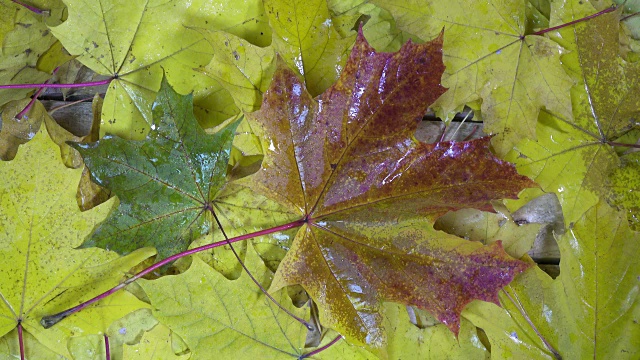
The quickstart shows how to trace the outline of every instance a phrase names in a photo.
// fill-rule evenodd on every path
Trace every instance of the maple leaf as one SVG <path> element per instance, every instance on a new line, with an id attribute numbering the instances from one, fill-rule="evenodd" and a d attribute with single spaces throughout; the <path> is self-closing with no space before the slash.
<path id="1" fill-rule="evenodd" d="M 273 45 L 274 49 L 290 67 L 294 68 L 302 77 L 309 92 L 314 96 L 320 94 L 332 84 L 339 76 L 344 62 L 353 43 L 353 37 L 342 38 L 332 24 L 326 0 L 315 0 L 311 2 L 300 0 L 287 1 L 271 0 L 265 0 L 265 9 L 273 31 Z"/>
<path id="2" fill-rule="evenodd" d="M 135 139 L 143 139 L 152 121 L 151 106 L 164 73 L 181 92 L 186 93 L 196 89 L 199 93 L 201 111 L 206 112 L 207 102 L 221 98 L 214 93 L 221 90 L 215 83 L 205 77 L 199 77 L 194 68 L 205 65 L 211 59 L 211 49 L 199 32 L 186 26 L 191 23 L 199 24 L 203 17 L 211 17 L 216 10 L 208 1 L 185 2 L 152 0 L 144 2 L 130 2 L 119 0 L 86 3 L 79 0 L 65 0 L 69 10 L 69 18 L 61 25 L 51 28 L 52 32 L 72 55 L 77 55 L 80 62 L 99 74 L 113 77 L 106 95 L 102 115 L 103 126 L 100 131 Z M 239 17 L 229 17 L 235 20 Z"/>
<path id="3" fill-rule="evenodd" d="M 171 334 L 169 329 L 166 325 L 159 324 L 150 331 L 143 334 L 142 337 L 138 343 L 130 345 L 125 345 L 123 353 L 123 359 L 138 360 L 156 359 L 169 360 L 171 359 L 182 360 L 190 359 L 191 355 L 189 354 L 176 355 L 172 349 Z"/>
<path id="4" fill-rule="evenodd" d="M 450 119 L 466 104 L 479 109 L 485 125 L 484 131 L 496 134 L 491 144 L 499 155 L 504 155 L 522 138 L 536 139 L 536 124 L 540 108 L 544 107 L 565 116 L 570 115 L 570 98 L 566 89 L 573 83 L 561 66 L 560 56 L 563 50 L 561 46 L 546 37 L 535 35 L 527 26 L 527 2 L 483 1 L 389 0 L 376 0 L 372 2 L 388 10 L 393 14 L 400 29 L 424 38 L 431 38 L 445 28 L 445 39 L 443 50 L 446 69 L 443 79 L 443 86 L 451 89 L 432 105 L 441 118 Z"/>
<path id="5" fill-rule="evenodd" d="M 0 24 L 0 43 L 2 47 L 0 53 L 0 84 L 21 83 L 41 83 L 50 77 L 45 68 L 53 69 L 50 64 L 42 64 L 41 59 L 56 41 L 47 27 L 47 23 L 52 26 L 62 18 L 64 7 L 61 2 L 55 1 L 36 1 L 34 5 L 39 6 L 45 6 L 48 10 L 48 15 L 37 15 L 25 8 L 9 1 L 1 1 L 0 6 Z M 0 107 L 12 100 L 19 100 L 25 97 L 33 89 L 0 89 Z"/>
<path id="6" fill-rule="evenodd" d="M 146 140 L 130 141 L 117 137 L 106 137 L 94 144 L 71 144 L 81 153 L 94 181 L 118 196 L 121 204 L 85 243 L 84 247 L 96 246 L 125 254 L 144 246 L 155 246 L 158 251 L 158 259 L 162 259 L 191 247 L 195 247 L 238 235 L 263 229 L 274 223 L 280 224 L 292 221 L 289 214 L 282 214 L 278 205 L 260 196 L 252 196 L 248 189 L 227 183 L 227 169 L 233 137 L 238 121 L 227 124 L 212 134 L 207 134 L 199 125 L 193 114 L 193 95 L 178 95 L 165 80 L 154 105 L 154 124 Z M 230 278 L 237 278 L 242 270 L 233 252 L 215 248 L 211 256 L 201 255 L 210 264 Z M 282 257 L 283 240 L 281 234 L 255 238 L 255 242 L 266 241 L 260 251 L 266 262 L 275 268 Z M 241 259 L 246 249 L 246 243 L 236 247 Z M 278 248 L 273 248 L 272 243 L 281 244 Z M 225 233 L 219 231 L 218 221 Z M 270 216 L 262 216 L 266 210 Z"/>
<path id="7" fill-rule="evenodd" d="M 40 102 L 34 103 L 29 112 L 20 119 L 15 118 L 25 107 L 29 103 L 30 99 L 23 99 L 18 101 L 12 101 L 6 104 L 3 109 L 1 114 L 0 143 L 0 159 L 5 161 L 12 160 L 15 156 L 20 145 L 26 143 L 36 134 L 47 115 L 46 111 Z"/>
<path id="8" fill-rule="evenodd" d="M 563 208 L 565 221 L 567 225 L 581 217 L 585 210 L 596 204 L 601 196 L 607 194 L 607 182 L 610 175 L 620 165 L 620 160 L 611 143 L 632 130 L 640 109 L 640 99 L 630 95 L 638 92 L 640 84 L 640 66 L 626 62 L 618 56 L 618 13 L 602 15 L 562 32 L 560 37 L 576 44 L 572 53 L 562 59 L 570 71 L 580 82 L 571 89 L 573 115 L 565 116 L 550 110 L 541 111 L 538 126 L 538 141 L 527 139 L 520 142 L 506 158 L 517 164 L 518 171 L 534 179 L 546 191 L 555 191 Z M 577 3 L 565 6 L 552 8 L 552 15 L 560 22 L 589 11 L 585 5 Z"/>
<path id="9" fill-rule="evenodd" d="M 151 301 L 154 315 L 185 341 L 189 347 L 193 359 L 216 359 L 237 357 L 239 353 L 245 358 L 280 359 L 289 357 L 298 359 L 313 349 L 304 349 L 307 328 L 269 301 L 245 274 L 235 281 L 230 281 L 207 265 L 198 258 L 194 258 L 190 268 L 185 272 L 176 276 L 167 276 L 153 281 L 143 280 L 139 281 Z M 245 262 L 250 272 L 267 287 L 274 274 L 265 267 L 255 251 L 249 249 Z M 366 358 L 354 356 L 360 353 L 368 354 L 361 349 L 341 341 L 331 349 L 344 358 Z M 290 312 L 304 318 L 308 312 L 307 308 L 295 308 L 285 293 L 275 298 Z M 336 333 L 328 333 L 319 348 L 335 338 Z M 335 358 L 329 355 L 327 359 Z M 369 354 L 368 358 L 374 358 Z"/>
<path id="10" fill-rule="evenodd" d="M 497 241 L 501 241 L 506 253 L 515 258 L 520 258 L 531 249 L 540 228 L 540 224 L 524 224 L 518 225 L 511 216 L 506 216 L 502 213 L 499 214 L 481 211 L 476 209 L 463 209 L 458 211 L 448 213 L 439 218 L 435 223 L 433 228 L 473 241 L 481 241 L 485 245 L 493 243 Z"/>
<path id="11" fill-rule="evenodd" d="M 266 154 L 260 171 L 236 183 L 272 200 L 306 222 L 298 231 L 293 245 L 278 269 L 272 288 L 277 289 L 290 284 L 301 284 L 324 311 L 323 323 L 336 329 L 353 341 L 379 347 L 384 342 L 377 302 L 384 299 L 417 305 L 426 308 L 454 331 L 458 331 L 460 311 L 473 297 L 495 302 L 497 290 L 527 266 L 507 256 L 498 244 L 487 247 L 434 231 L 431 224 L 436 217 L 448 211 L 462 207 L 488 208 L 489 199 L 511 197 L 522 188 L 534 185 L 488 152 L 489 139 L 458 143 L 423 144 L 411 139 L 427 105 L 445 91 L 438 84 L 443 68 L 440 50 L 442 38 L 423 45 L 407 44 L 397 53 L 376 53 L 360 34 L 340 79 L 315 102 L 295 74 L 283 66 L 278 69 L 259 111 L 246 116 L 259 129 Z"/>
<path id="12" fill-rule="evenodd" d="M 97 246 L 123 253 L 128 253 L 144 246 L 155 246 L 160 259 L 184 250 L 194 239 L 211 231 L 215 223 L 205 210 L 212 205 L 211 200 L 225 185 L 231 143 L 237 123 L 225 127 L 213 135 L 207 135 L 197 122 L 193 114 L 193 95 L 182 96 L 175 92 L 165 78 L 154 104 L 154 120 L 151 131 L 146 140 L 128 141 L 118 137 L 106 137 L 94 144 L 72 144 L 82 155 L 94 181 L 116 194 L 120 201 L 120 206 L 96 231 L 84 246 Z"/>
<path id="13" fill-rule="evenodd" d="M 4 244 L 0 251 L 0 256 L 4 260 L 0 266 L 0 297 L 4 300 L 0 306 L 0 336 L 12 336 L 11 341 L 18 343 L 14 333 L 8 333 L 19 324 L 41 344 L 57 354 L 69 356 L 65 341 L 71 336 L 104 331 L 112 321 L 135 309 L 147 306 L 128 293 L 122 293 L 102 304 L 70 317 L 64 324 L 45 330 L 38 321 L 45 314 L 55 313 L 81 301 L 88 299 L 116 285 L 124 273 L 155 253 L 151 248 L 141 249 L 126 257 L 118 257 L 115 253 L 97 249 L 74 250 L 112 210 L 113 200 L 84 213 L 78 209 L 75 196 L 82 169 L 68 169 L 61 162 L 58 146 L 52 142 L 43 127 L 30 142 L 22 146 L 14 160 L 0 163 L 0 177 L 4 180 L 0 190 L 0 243 Z"/>
<path id="14" fill-rule="evenodd" d="M 623 213 L 610 208 L 606 203 L 600 202 L 585 213 L 566 234 L 557 239 L 561 251 L 560 274 L 554 281 L 537 267 L 522 274 L 499 295 L 503 309 L 487 303 L 473 303 L 462 314 L 485 331 L 491 343 L 492 356 L 504 358 L 514 354 L 530 359 L 587 358 L 637 358 L 640 352 L 637 343 L 640 333 L 637 321 L 640 311 L 638 276 L 640 269 L 636 256 L 640 250 L 640 238 L 638 233 L 630 231 Z"/>
<path id="15" fill-rule="evenodd" d="M 69 340 L 68 347 L 74 359 L 103 359 L 107 358 L 104 335 L 108 337 L 110 354 L 110 359 L 135 359 L 139 358 L 150 359 L 182 359 L 189 358 L 188 349 L 181 349 L 178 338 L 174 335 L 169 335 L 169 329 L 154 318 L 150 308 L 144 308 L 132 312 L 113 322 L 103 334 L 92 334 L 74 337 Z M 176 355 L 176 353 L 187 353 L 183 355 Z M 179 350 L 174 353 L 173 349 Z"/>
<path id="16" fill-rule="evenodd" d="M 640 222 L 640 187 L 639 183 L 640 177 L 640 153 L 633 152 L 626 155 L 621 158 L 621 166 L 613 171 L 607 182 L 606 187 L 609 194 L 608 199 L 614 205 L 623 207 L 627 210 L 630 224 L 634 230 L 639 230 Z"/>

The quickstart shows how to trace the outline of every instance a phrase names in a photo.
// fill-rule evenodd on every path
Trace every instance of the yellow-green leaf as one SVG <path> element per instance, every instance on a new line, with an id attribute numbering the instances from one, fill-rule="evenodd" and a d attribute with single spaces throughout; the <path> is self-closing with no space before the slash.
<path id="1" fill-rule="evenodd" d="M 343 39 L 334 27 L 329 11 L 326 0 L 303 1 L 299 0 L 286 1 L 276 0 L 265 0 L 265 7 L 273 32 L 273 48 L 284 59 L 287 64 L 301 75 L 308 90 L 314 96 L 319 95 L 338 79 L 355 38 L 355 33 L 351 36 Z"/>
<path id="2" fill-rule="evenodd" d="M 442 79 L 442 85 L 449 89 L 433 106 L 441 117 L 449 119 L 465 105 L 481 101 L 481 116 L 485 123 L 484 132 L 497 134 L 493 139 L 492 144 L 499 155 L 504 155 L 522 138 L 535 139 L 538 113 L 542 107 L 569 116 L 571 107 L 569 94 L 566 89 L 573 83 L 561 66 L 560 56 L 563 50 L 558 44 L 543 36 L 533 35 L 527 28 L 525 18 L 527 6 L 522 2 L 500 0 L 478 1 L 453 0 L 449 1 L 423 0 L 373 0 L 375 4 L 387 9 L 394 15 L 399 28 L 425 39 L 434 37 L 444 28 L 444 41 L 443 50 L 446 69 Z"/>
<path id="3" fill-rule="evenodd" d="M 59 147 L 49 139 L 44 127 L 31 141 L 22 147 L 13 161 L 0 163 L 0 177 L 4 180 L 0 190 L 0 254 L 3 260 L 0 266 L 0 295 L 4 300 L 0 306 L 0 334 L 6 335 L 19 323 L 40 342 L 59 354 L 67 356 L 66 341 L 68 337 L 103 331 L 116 319 L 131 311 L 146 306 L 131 295 L 123 292 L 65 320 L 52 328 L 45 330 L 40 324 L 40 317 L 61 311 L 90 298 L 116 285 L 127 271 L 156 252 L 149 248 L 141 249 L 126 257 L 118 257 L 115 253 L 99 249 L 74 250 L 108 214 L 114 206 L 115 199 L 83 213 L 78 209 L 75 196 L 82 169 L 68 169 L 61 163 Z"/>
<path id="4" fill-rule="evenodd" d="M 52 35 L 47 27 L 47 23 L 53 24 L 61 19 L 64 7 L 59 0 L 41 0 L 30 3 L 48 10 L 48 14 L 38 15 L 25 8 L 7 0 L 1 0 L 0 5 L 3 25 L 0 29 L 0 84 L 42 83 L 51 75 L 38 66 L 38 62 L 41 56 L 53 45 L 56 40 Z M 1 89 L 0 94 L 0 107 L 9 101 L 21 99 L 34 89 Z"/>
<path id="5" fill-rule="evenodd" d="M 462 314 L 486 332 L 492 344 L 492 353 L 498 358 L 514 357 L 536 359 L 555 359 L 554 351 L 566 359 L 637 359 L 640 353 L 637 341 L 640 336 L 640 303 L 639 299 L 640 289 L 640 264 L 637 260 L 637 255 L 640 251 L 640 234 L 630 231 L 624 214 L 609 207 L 606 203 L 601 202 L 586 212 L 558 242 L 561 251 L 560 276 L 554 280 L 538 268 L 531 269 L 515 279 L 500 296 L 503 309 L 491 304 L 475 302 Z"/>
<path id="6" fill-rule="evenodd" d="M 314 349 L 304 349 L 307 328 L 286 314 L 263 295 L 258 287 L 244 273 L 238 280 L 230 281 L 212 269 L 198 258 L 194 258 L 191 267 L 185 272 L 176 276 L 167 276 L 153 281 L 141 280 L 140 283 L 151 300 L 154 316 L 176 333 L 187 343 L 194 359 L 219 359 L 243 357 L 249 359 L 295 359 Z M 250 249 L 244 262 L 255 278 L 267 288 L 274 274 L 264 267 L 256 252 Z M 282 305 L 297 316 L 306 318 L 308 311 L 306 307 L 298 309 L 293 307 L 285 291 L 274 296 Z M 339 352 L 349 359 L 358 349 L 351 350 L 341 339 L 340 343 L 333 346 L 347 346 Z M 319 348 L 335 338 L 335 332 L 332 336 L 326 335 Z"/>
<path id="7" fill-rule="evenodd" d="M 65 0 L 69 10 L 69 18 L 61 25 L 50 29 L 72 55 L 77 55 L 79 61 L 99 74 L 117 77 L 110 85 L 105 98 L 102 116 L 103 126 L 101 131 L 138 139 L 145 137 L 151 122 L 151 106 L 164 73 L 184 93 L 193 90 L 192 75 L 197 74 L 192 68 L 206 64 L 211 57 L 209 46 L 198 32 L 185 26 L 194 17 L 189 2 L 153 0 L 143 2 L 139 1 L 112 0 L 100 1 Z"/>

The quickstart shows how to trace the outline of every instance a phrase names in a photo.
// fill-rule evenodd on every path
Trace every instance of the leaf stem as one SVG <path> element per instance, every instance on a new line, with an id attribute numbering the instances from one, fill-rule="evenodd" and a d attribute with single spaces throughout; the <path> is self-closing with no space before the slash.
<path id="1" fill-rule="evenodd" d="M 110 78 L 98 81 L 81 83 L 69 84 L 20 84 L 0 85 L 0 89 L 10 89 L 41 88 L 69 88 L 92 87 L 99 86 L 108 84 L 116 77 L 110 77 Z"/>
<path id="2" fill-rule="evenodd" d="M 17 0 L 10 0 L 13 2 L 37 14 L 43 15 L 44 14 L 48 14 L 49 12 L 50 11 L 40 9 L 22 2 Z"/>
<path id="3" fill-rule="evenodd" d="M 617 6 L 613 5 L 603 10 L 591 15 L 575 20 L 556 26 L 538 31 L 533 33 L 532 35 L 539 35 L 573 25 L 577 23 L 583 22 L 599 16 L 617 10 Z"/>
<path id="4" fill-rule="evenodd" d="M 81 99 L 71 102 L 65 103 L 62 105 L 55 107 L 49 109 L 49 115 L 51 115 L 55 112 L 64 108 L 65 108 L 84 102 L 86 102 L 93 99 L 95 97 L 93 96 Z M 99 95 L 104 96 L 104 93 L 100 93 Z"/>
<path id="5" fill-rule="evenodd" d="M 105 334 L 103 334 L 105 347 L 105 356 L 106 360 L 111 360 L 110 351 L 109 339 L 107 335 Z"/>
<path id="6" fill-rule="evenodd" d="M 630 14 L 620 19 L 621 22 L 633 17 L 638 16 L 640 13 L 640 12 L 637 12 Z"/>
<path id="7" fill-rule="evenodd" d="M 611 146 L 627 147 L 634 148 L 640 148 L 640 144 L 631 144 L 615 142 L 608 141 L 607 144 Z"/>
<path id="8" fill-rule="evenodd" d="M 277 306 L 288 315 L 306 327 L 310 331 L 314 331 L 315 329 L 312 325 L 303 319 L 297 316 L 291 312 L 278 302 L 257 280 L 249 270 L 244 263 L 229 240 L 227 235 L 223 228 L 221 223 L 218 218 L 216 214 L 211 207 L 208 207 L 209 212 L 211 213 L 234 255 L 246 273 L 254 283 L 268 299 L 269 299 Z"/>
<path id="9" fill-rule="evenodd" d="M 41 86 L 37 91 L 32 97 L 32 98 L 25 108 L 21 111 L 14 117 L 19 120 L 20 120 L 28 113 L 35 103 L 35 102 L 40 95 L 44 90 L 45 88 Z M 58 71 L 59 67 L 57 67 L 53 70 L 52 75 L 54 75 Z M 48 84 L 51 80 L 51 78 L 44 82 L 46 83 L 43 84 Z"/>
<path id="10" fill-rule="evenodd" d="M 20 354 L 20 358 L 21 360 L 25 360 L 25 350 L 24 346 L 23 329 L 21 323 L 19 319 L 17 326 L 18 337 Z"/>
<path id="11" fill-rule="evenodd" d="M 301 226 L 306 222 L 302 219 L 282 225 L 232 238 L 227 240 L 221 241 L 185 251 L 171 256 L 139 272 L 111 289 L 106 291 L 99 295 L 74 307 L 52 315 L 44 316 L 39 323 L 45 328 L 49 328 L 70 315 L 82 310 L 92 304 L 120 290 L 140 278 L 178 259 L 197 253 L 232 243 L 249 239 L 260 236 L 282 231 Z"/>
<path id="12" fill-rule="evenodd" d="M 332 341 L 321 347 L 315 350 L 305 354 L 301 355 L 298 359 L 301 360 L 310 357 L 319 353 L 327 349 L 344 337 L 342 335 L 338 335 L 337 337 L 332 340 Z"/>

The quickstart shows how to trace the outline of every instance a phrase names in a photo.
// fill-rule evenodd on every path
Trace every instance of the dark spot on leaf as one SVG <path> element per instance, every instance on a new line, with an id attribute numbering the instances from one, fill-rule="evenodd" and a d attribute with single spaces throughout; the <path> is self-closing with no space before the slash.
<path id="1" fill-rule="evenodd" d="M 236 61 L 238 61 L 240 58 L 239 54 L 237 53 L 238 52 L 234 50 L 233 53 L 233 55 Z"/>

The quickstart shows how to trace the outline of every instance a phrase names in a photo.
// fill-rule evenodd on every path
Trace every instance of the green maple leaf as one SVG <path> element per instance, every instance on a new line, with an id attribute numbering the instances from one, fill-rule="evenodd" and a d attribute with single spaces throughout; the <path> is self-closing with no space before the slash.
<path id="1" fill-rule="evenodd" d="M 207 135 L 197 122 L 193 113 L 193 95 L 182 96 L 175 92 L 165 79 L 153 107 L 154 119 L 151 131 L 146 140 L 130 141 L 117 137 L 106 137 L 95 144 L 73 144 L 81 154 L 95 182 L 117 194 L 121 205 L 97 230 L 84 246 L 97 246 L 123 253 L 128 253 L 145 246 L 157 247 L 160 259 L 184 250 L 195 239 L 210 232 L 216 226 L 207 209 L 219 205 L 213 202 L 222 190 L 227 180 L 227 169 L 231 144 L 237 122 L 227 126 L 212 135 Z"/>
<path id="2" fill-rule="evenodd" d="M 638 275 L 640 271 L 640 265 L 636 259 L 640 246 L 640 236 L 630 230 L 623 213 L 615 210 L 601 202 L 587 211 L 566 234 L 557 239 L 561 253 L 560 276 L 554 280 L 538 268 L 529 270 L 520 276 L 499 295 L 503 309 L 487 303 L 473 303 L 462 315 L 485 331 L 491 343 L 492 356 L 506 358 L 515 356 L 531 359 L 558 359 L 557 353 L 563 358 L 619 358 L 635 359 L 640 353 L 636 342 L 640 335 L 640 328 L 637 323 L 640 316 Z"/>
<path id="3" fill-rule="evenodd" d="M 360 35 L 339 80 L 315 101 L 293 71 L 283 67 L 278 69 L 259 111 L 246 115 L 255 128 L 259 129 L 266 154 L 261 168 L 256 174 L 236 182 L 282 205 L 291 215 L 307 222 L 296 232 L 294 243 L 278 269 L 272 288 L 278 289 L 286 285 L 301 284 L 321 308 L 323 323 L 337 330 L 356 343 L 379 347 L 385 342 L 378 302 L 384 299 L 416 305 L 427 309 L 457 333 L 459 326 L 459 312 L 473 297 L 494 301 L 497 290 L 524 268 L 524 264 L 507 256 L 498 243 L 488 247 L 434 231 L 431 224 L 435 218 L 449 210 L 464 207 L 487 208 L 489 199 L 515 196 L 516 191 L 533 184 L 515 173 L 514 168 L 491 155 L 487 139 L 463 143 L 425 144 L 412 140 L 411 136 L 428 105 L 444 92 L 439 83 L 443 68 L 440 51 L 441 39 L 422 45 L 407 44 L 397 53 L 376 53 Z"/>
<path id="4" fill-rule="evenodd" d="M 388 1 L 371 1 L 390 11 L 396 19 L 399 28 L 422 38 L 432 38 L 445 27 L 445 39 L 443 49 L 446 70 L 441 82 L 450 90 L 432 105 L 442 118 L 449 119 L 466 104 L 480 109 L 486 132 L 495 134 L 492 144 L 499 155 L 504 155 L 522 138 L 535 139 L 538 113 L 542 107 L 565 116 L 570 115 L 570 98 L 566 89 L 573 83 L 561 66 L 560 56 L 563 50 L 558 44 L 543 36 L 531 35 L 533 31 L 528 26 L 526 2 L 502 1 L 438 1 L 434 0 Z"/>
<path id="5" fill-rule="evenodd" d="M 614 12 L 600 16 L 562 31 L 559 35 L 559 41 L 575 44 L 574 51 L 562 59 L 569 70 L 580 83 L 571 89 L 572 101 L 572 116 L 565 116 L 550 110 L 541 111 L 538 126 L 538 141 L 524 139 L 506 158 L 516 163 L 520 172 L 536 180 L 544 190 L 556 193 L 563 208 L 565 221 L 567 225 L 581 217 L 586 209 L 596 204 L 601 196 L 609 194 L 609 177 L 620 164 L 620 158 L 610 143 L 627 134 L 631 134 L 640 110 L 640 101 L 634 94 L 640 90 L 640 65 L 625 62 L 618 54 L 618 14 Z M 552 8 L 553 21 L 561 22 L 580 17 L 592 9 L 587 3 L 581 4 L 577 1 Z M 613 184 L 614 196 L 625 198 L 624 192 Z"/>
<path id="6" fill-rule="evenodd" d="M 106 350 L 104 342 L 104 336 L 108 336 L 110 353 L 110 359 L 177 359 L 188 359 L 190 355 L 187 349 L 174 346 L 178 343 L 175 335 L 170 334 L 170 330 L 153 317 L 151 309 L 145 308 L 132 312 L 113 322 L 103 334 L 93 334 L 75 337 L 71 339 L 68 345 L 69 350 L 75 360 L 85 359 L 89 360 L 106 358 Z M 175 355 L 179 352 L 183 355 Z"/>
<path id="7" fill-rule="evenodd" d="M 69 357 L 66 344 L 69 337 L 105 331 L 111 322 L 129 312 L 147 306 L 128 293 L 121 293 L 97 307 L 91 307 L 84 312 L 76 314 L 55 327 L 45 330 L 40 324 L 40 318 L 44 315 L 58 312 L 116 286 L 127 271 L 155 253 L 151 248 L 141 249 L 126 257 L 118 257 L 115 253 L 93 248 L 89 249 L 75 250 L 95 228 L 111 212 L 114 202 L 110 201 L 89 211 L 81 212 L 78 208 L 75 196 L 82 169 L 68 169 L 61 163 L 59 146 L 52 142 L 43 127 L 30 142 L 22 146 L 14 160 L 0 163 L 0 175 L 3 180 L 0 192 L 0 253 L 3 261 L 0 267 L 0 296 L 3 300 L 0 306 L 0 336 L 8 338 L 2 341 L 18 343 L 15 332 L 11 332 L 19 323 L 34 339 L 54 353 Z"/>

